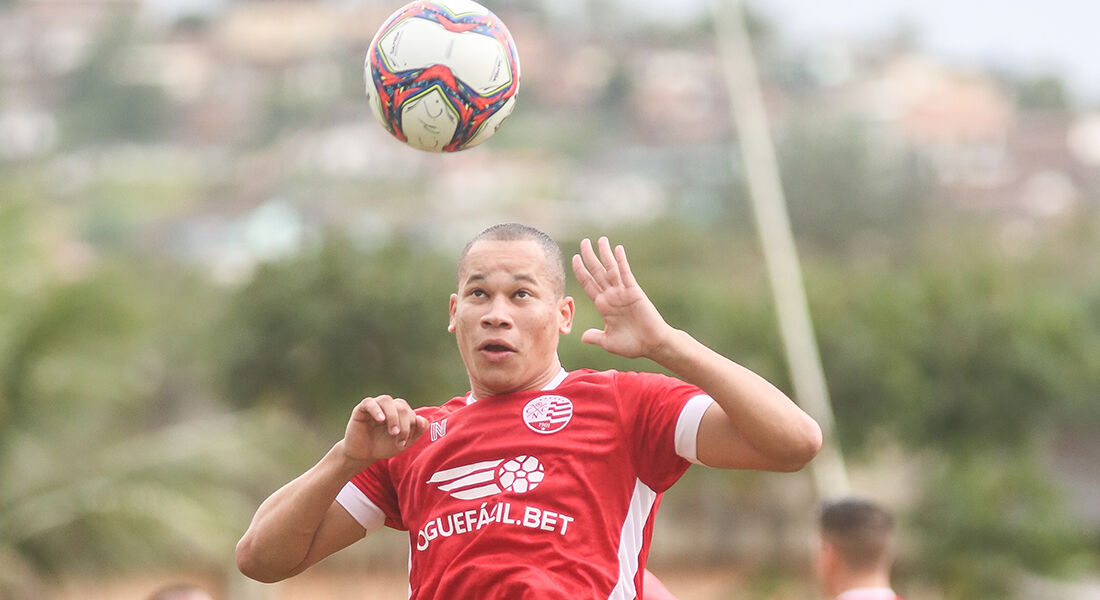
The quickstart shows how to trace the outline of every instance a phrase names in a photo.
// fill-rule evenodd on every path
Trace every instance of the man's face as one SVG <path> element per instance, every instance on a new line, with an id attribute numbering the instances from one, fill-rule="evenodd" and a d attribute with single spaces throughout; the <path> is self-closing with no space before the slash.
<path id="1" fill-rule="evenodd" d="M 479 240 L 470 248 L 460 268 L 457 293 L 451 295 L 449 331 L 456 333 L 458 346 L 468 372 L 474 395 L 479 398 L 521 390 L 539 389 L 557 374 L 561 367 L 557 357 L 558 336 L 570 332 L 575 307 L 572 298 L 562 296 L 557 288 L 546 256 L 539 244 L 533 240 L 501 241 Z"/>

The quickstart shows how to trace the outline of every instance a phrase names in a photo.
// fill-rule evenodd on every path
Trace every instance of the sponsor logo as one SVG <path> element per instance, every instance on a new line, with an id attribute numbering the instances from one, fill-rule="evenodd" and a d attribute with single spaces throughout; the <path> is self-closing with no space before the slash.
<path id="1" fill-rule="evenodd" d="M 542 464 L 535 456 L 521 455 L 514 458 L 485 461 L 439 471 L 432 475 L 427 483 L 436 485 L 440 490 L 448 493 L 454 498 L 462 500 L 472 500 L 490 496 L 506 491 L 525 493 L 534 489 L 544 480 L 545 470 Z"/>
<path id="2" fill-rule="evenodd" d="M 528 402 L 523 409 L 523 419 L 525 423 L 531 430 L 541 434 L 551 434 L 562 430 L 569 422 L 573 415 L 573 403 L 565 397 L 554 395 L 547 395 L 535 398 Z"/>
<path id="3" fill-rule="evenodd" d="M 575 517 L 537 506 L 501 501 L 492 503 L 485 501 L 475 508 L 452 512 L 429 519 L 417 533 L 416 550 L 425 551 L 434 540 L 467 534 L 491 526 L 516 527 L 531 531 L 555 532 L 564 537 Z M 489 460 L 438 471 L 430 477 L 427 483 L 434 485 L 455 499 L 470 500 L 485 498 L 507 491 L 517 494 L 524 494 L 533 490 L 543 482 L 546 473 L 543 464 L 533 455 L 520 455 L 510 459 Z"/>
<path id="4" fill-rule="evenodd" d="M 430 520 L 418 531 L 416 546 L 418 551 L 425 551 L 433 541 L 439 538 L 447 538 L 478 531 L 488 526 L 520 527 L 529 530 L 555 532 L 564 537 L 575 517 L 529 505 L 525 506 L 508 502 L 491 504 L 484 502 L 479 507 L 450 513 Z"/>

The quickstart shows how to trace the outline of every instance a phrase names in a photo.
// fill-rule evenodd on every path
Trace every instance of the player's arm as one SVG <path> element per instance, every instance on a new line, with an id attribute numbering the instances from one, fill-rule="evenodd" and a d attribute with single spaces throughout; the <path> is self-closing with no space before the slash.
<path id="1" fill-rule="evenodd" d="M 275 582 L 300 573 L 323 558 L 362 538 L 367 532 L 334 498 L 350 479 L 376 461 L 394 456 L 412 444 L 427 428 L 427 420 L 415 414 L 405 401 L 386 396 L 361 400 L 352 413 L 344 436 L 315 466 L 278 490 L 262 503 L 236 549 L 237 566 L 243 574 L 262 582 Z"/>
<path id="2" fill-rule="evenodd" d="M 689 334 L 668 325 L 634 279 L 622 245 L 612 249 L 607 238 L 598 239 L 599 257 L 588 239 L 582 242 L 580 254 L 573 257 L 573 271 L 588 296 L 592 298 L 605 323 L 604 330 L 591 329 L 583 333 L 582 342 L 598 345 L 610 352 L 631 358 L 646 357 L 668 369 L 683 379 L 698 386 L 715 400 L 702 417 L 697 437 L 697 457 L 702 463 L 712 467 L 789 471 L 798 470 L 817 454 L 822 442 L 820 426 L 780 390 L 755 373 L 708 348 Z"/>

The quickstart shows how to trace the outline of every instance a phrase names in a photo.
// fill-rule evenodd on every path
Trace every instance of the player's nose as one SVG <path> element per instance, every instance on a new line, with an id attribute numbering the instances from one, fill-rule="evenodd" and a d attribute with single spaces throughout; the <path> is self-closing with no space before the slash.
<path id="1" fill-rule="evenodd" d="M 488 309 L 482 318 L 481 322 L 483 327 L 510 328 L 514 322 L 509 309 L 508 299 L 502 295 L 497 295 L 489 305 Z"/>

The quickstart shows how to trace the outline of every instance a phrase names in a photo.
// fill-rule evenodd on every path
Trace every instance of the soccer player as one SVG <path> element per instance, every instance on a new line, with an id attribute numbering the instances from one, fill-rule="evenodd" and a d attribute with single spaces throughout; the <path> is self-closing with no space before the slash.
<path id="1" fill-rule="evenodd" d="M 894 521 L 892 515 L 880 506 L 866 499 L 852 497 L 824 504 L 819 520 L 821 538 L 818 559 L 819 578 L 826 593 L 836 600 L 901 600 L 890 587 L 890 572 L 893 560 L 893 537 Z"/>
<path id="2" fill-rule="evenodd" d="M 726 469 L 799 470 L 818 452 L 822 441 L 819 426 L 774 385 L 667 324 L 634 279 L 623 247 L 583 240 L 572 271 L 602 317 L 604 328 L 584 331 L 582 341 L 626 357 L 647 357 L 677 375 L 562 368 L 557 353 L 559 337 L 571 331 L 576 303 L 565 294 L 565 276 L 560 248 L 544 232 L 521 224 L 501 224 L 483 231 L 465 247 L 458 262 L 457 289 L 449 301 L 449 330 L 455 334 L 471 390 L 438 406 L 412 410 L 405 400 L 384 394 L 363 399 L 352 411 L 344 435 L 315 466 L 265 499 L 237 547 L 237 564 L 244 574 L 267 583 L 290 577 L 383 526 L 409 531 L 409 596 L 414 599 L 640 599 L 654 516 L 661 495 L 694 463 Z"/>

